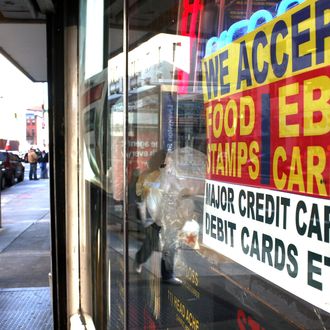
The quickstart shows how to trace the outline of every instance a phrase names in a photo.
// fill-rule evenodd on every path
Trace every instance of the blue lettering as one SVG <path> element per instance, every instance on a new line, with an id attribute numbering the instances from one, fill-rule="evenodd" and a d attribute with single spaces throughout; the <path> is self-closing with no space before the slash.
<path id="1" fill-rule="evenodd" d="M 252 66 L 254 74 L 254 76 L 257 82 L 261 84 L 262 83 L 266 80 L 269 65 L 265 60 L 263 66 L 263 67 L 261 71 L 258 70 L 258 62 L 259 64 L 258 57 L 258 45 L 262 45 L 264 49 L 267 44 L 267 40 L 265 32 L 261 31 L 259 31 L 256 35 L 254 41 L 253 40 L 252 55 Z"/>
<path id="2" fill-rule="evenodd" d="M 230 85 L 229 83 L 225 84 L 224 81 L 224 77 L 228 75 L 228 66 L 224 66 L 223 62 L 227 59 L 228 59 L 228 50 L 227 50 L 219 54 L 220 64 L 220 84 L 221 94 L 223 95 L 230 92 Z"/>
<path id="3" fill-rule="evenodd" d="M 239 59 L 238 72 L 237 85 L 237 89 L 241 89 L 241 82 L 246 79 L 247 86 L 251 86 L 252 84 L 250 69 L 248 59 L 245 40 L 240 43 L 240 50 Z"/>
<path id="4" fill-rule="evenodd" d="M 219 66 L 218 64 L 219 60 L 218 56 L 210 60 L 205 63 L 204 63 L 206 78 L 206 83 L 208 94 L 208 99 L 211 99 L 212 95 L 212 91 L 211 89 L 213 86 L 213 91 L 215 98 L 218 94 L 218 70 Z"/>
<path id="5" fill-rule="evenodd" d="M 317 1 L 316 4 L 316 59 L 316 64 L 320 64 L 324 62 L 325 40 L 327 38 L 330 36 L 330 23 L 325 24 L 324 21 L 325 15 L 325 11 L 330 9 L 330 1 Z"/>
<path id="6" fill-rule="evenodd" d="M 311 66 L 311 53 L 306 54 L 300 57 L 299 50 L 299 46 L 304 43 L 310 40 L 310 31 L 309 29 L 299 32 L 298 25 L 303 21 L 310 18 L 310 5 L 301 10 L 296 13 L 292 15 L 292 66 L 293 72 L 298 71 Z"/>
<path id="7" fill-rule="evenodd" d="M 288 63 L 288 54 L 284 53 L 283 55 L 282 62 L 278 62 L 276 54 L 277 40 L 278 35 L 282 35 L 283 39 L 287 36 L 288 32 L 287 26 L 286 25 L 284 21 L 280 20 L 274 25 L 271 37 L 271 48 L 270 52 L 271 56 L 271 62 L 273 70 L 275 76 L 279 78 L 283 76 L 285 73 L 287 69 Z"/>

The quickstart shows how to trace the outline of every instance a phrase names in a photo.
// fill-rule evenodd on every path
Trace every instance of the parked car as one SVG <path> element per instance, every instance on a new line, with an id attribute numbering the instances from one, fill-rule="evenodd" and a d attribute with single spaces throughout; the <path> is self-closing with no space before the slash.
<path id="1" fill-rule="evenodd" d="M 19 156 L 8 151 L 0 151 L 0 170 L 1 174 L 0 179 L 0 185 L 1 189 L 5 188 L 6 186 L 10 186 L 14 184 L 16 179 L 19 183 L 20 182 L 24 180 L 24 176 L 25 168 L 21 161 L 20 157 Z"/>

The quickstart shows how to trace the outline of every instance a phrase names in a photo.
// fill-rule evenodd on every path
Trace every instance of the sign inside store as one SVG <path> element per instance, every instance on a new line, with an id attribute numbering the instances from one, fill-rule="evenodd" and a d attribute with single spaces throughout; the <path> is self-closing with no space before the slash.
<path id="1" fill-rule="evenodd" d="M 330 92 L 328 87 L 330 83 L 330 2 L 313 0 L 305 2 L 278 18 L 271 21 L 262 28 L 251 33 L 203 60 L 204 107 L 206 112 L 206 122 L 208 145 L 208 178 L 211 179 L 265 187 L 321 197 L 329 197 L 330 191 L 330 124 Z"/>
<path id="2" fill-rule="evenodd" d="M 330 256 L 329 252 L 330 236 L 330 206 L 327 200 L 293 194 L 241 186 L 207 180 L 205 194 L 203 233 L 203 243 L 222 254 L 228 257 L 279 286 L 322 309 L 330 313 L 330 284 L 328 280 L 330 273 Z"/>
<path id="3" fill-rule="evenodd" d="M 326 279 L 330 277 L 330 208 L 329 204 L 330 184 L 330 2 L 323 0 L 308 0 L 263 25 L 206 57 L 202 63 L 207 136 L 207 176 L 204 207 L 203 243 L 292 293 L 318 307 L 330 312 L 330 285 Z"/>

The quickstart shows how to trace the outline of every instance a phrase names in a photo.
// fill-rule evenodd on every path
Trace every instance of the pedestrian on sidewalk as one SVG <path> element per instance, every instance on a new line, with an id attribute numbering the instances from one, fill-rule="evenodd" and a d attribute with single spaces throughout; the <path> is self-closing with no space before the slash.
<path id="1" fill-rule="evenodd" d="M 47 154 L 45 150 L 43 150 L 39 159 L 41 172 L 41 179 L 48 179 L 48 172 L 47 168 L 48 158 L 48 152 Z"/>
<path id="2" fill-rule="evenodd" d="M 30 165 L 29 178 L 29 180 L 38 180 L 37 175 L 37 168 L 38 156 L 34 149 L 33 150 L 33 146 L 31 146 L 29 151 L 28 152 L 28 161 Z"/>

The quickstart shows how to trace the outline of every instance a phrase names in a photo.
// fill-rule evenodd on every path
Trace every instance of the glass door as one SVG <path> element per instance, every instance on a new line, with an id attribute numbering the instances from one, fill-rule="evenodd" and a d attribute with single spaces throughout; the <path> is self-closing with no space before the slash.
<path id="1" fill-rule="evenodd" d="M 92 315 L 96 329 L 330 329 L 329 288 L 326 279 L 329 275 L 329 147 L 329 67 L 328 40 L 329 4 L 324 1 L 284 1 L 171 0 L 155 2 L 151 0 L 81 1 L 80 50 L 81 138 L 84 142 L 81 148 L 81 264 L 82 310 Z"/>
<path id="2" fill-rule="evenodd" d="M 123 5 L 120 1 L 109 13 L 109 1 L 94 0 L 81 2 L 80 17 L 80 120 L 81 145 L 80 156 L 81 165 L 80 170 L 80 194 L 81 214 L 80 237 L 82 310 L 91 316 L 97 329 L 116 328 L 120 329 L 124 328 L 124 303 L 125 299 L 124 278 L 125 269 L 124 262 L 125 251 L 124 238 L 124 182 L 125 178 L 124 163 L 125 152 L 124 145 L 124 122 L 123 89 L 124 71 L 123 62 Z"/>

